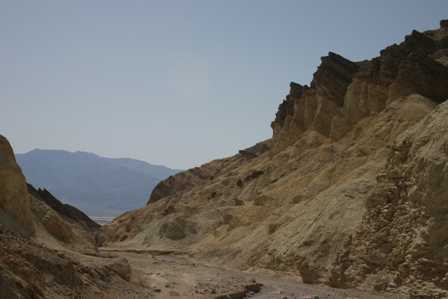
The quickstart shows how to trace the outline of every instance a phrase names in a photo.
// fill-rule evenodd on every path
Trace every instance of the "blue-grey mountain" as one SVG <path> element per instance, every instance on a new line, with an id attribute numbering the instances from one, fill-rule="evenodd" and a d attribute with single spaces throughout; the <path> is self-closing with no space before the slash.
<path id="1" fill-rule="evenodd" d="M 160 181 L 179 171 L 160 165 L 153 165 L 143 161 L 126 158 L 110 158 L 102 157 L 92 153 L 84 152 L 71 152 L 60 150 L 48 150 L 36 149 L 29 152 L 16 155 L 17 161 L 21 167 L 29 183 L 37 187 L 46 188 L 62 201 L 73 205 L 93 216 L 115 216 L 128 210 L 144 206 L 154 186 Z"/>

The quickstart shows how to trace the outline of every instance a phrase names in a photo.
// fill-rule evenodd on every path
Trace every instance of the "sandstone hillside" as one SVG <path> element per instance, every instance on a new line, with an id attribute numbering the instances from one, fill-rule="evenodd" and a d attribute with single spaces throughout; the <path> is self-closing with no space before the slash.
<path id="1" fill-rule="evenodd" d="M 272 125 L 273 137 L 228 158 L 212 161 L 199 167 L 179 173 L 160 183 L 154 190 L 146 207 L 122 215 L 105 229 L 109 243 L 118 248 L 174 249 L 188 252 L 210 261 L 246 269 L 266 268 L 294 273 L 307 283 L 323 283 L 342 288 L 351 287 L 408 294 L 415 298 L 446 298 L 448 294 L 448 217 L 448 102 L 448 25 L 441 21 L 441 28 L 425 32 L 412 31 L 402 42 L 381 50 L 379 57 L 355 63 L 333 52 L 324 57 L 309 86 L 291 83 L 289 93 L 280 106 Z"/>

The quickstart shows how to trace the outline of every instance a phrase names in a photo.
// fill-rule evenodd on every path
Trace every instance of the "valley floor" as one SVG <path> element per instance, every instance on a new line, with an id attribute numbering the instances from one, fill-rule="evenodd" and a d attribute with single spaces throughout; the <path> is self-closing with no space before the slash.
<path id="1" fill-rule="evenodd" d="M 408 298 L 397 295 L 378 295 L 355 290 L 334 289 L 324 286 L 303 284 L 293 277 L 288 275 L 271 272 L 246 272 L 215 266 L 199 261 L 188 255 L 180 252 L 152 250 L 142 250 L 102 248 L 97 255 L 105 257 L 123 257 L 128 260 L 132 268 L 132 281 L 145 289 L 149 289 L 154 298 L 193 298 L 197 299 L 214 298 L 218 299 L 231 298 L 261 298 L 265 299 L 272 298 L 290 299 L 295 298 L 326 298 L 357 298 L 361 299 L 388 298 Z M 129 298 L 140 298 L 134 291 L 129 290 Z"/>

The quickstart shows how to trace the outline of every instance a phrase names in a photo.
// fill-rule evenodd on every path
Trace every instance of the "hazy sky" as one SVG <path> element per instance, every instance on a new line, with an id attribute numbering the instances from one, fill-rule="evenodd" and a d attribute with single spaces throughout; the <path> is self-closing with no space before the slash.
<path id="1" fill-rule="evenodd" d="M 46 1 L 0 0 L 0 133 L 7 136 L 18 153 L 37 148 L 44 148 L 89 151 L 112 157 L 131 157 L 179 168 L 186 168 L 236 153 L 238 149 L 246 147 L 271 136 L 270 124 L 290 82 L 309 83 L 321 56 L 332 50 L 352 60 L 371 58 L 387 45 L 399 41 L 413 29 L 423 30 L 438 27 L 439 19 L 448 18 L 448 1 L 395 0 L 307 1 L 212 1 L 134 1 L 130 0 Z"/>

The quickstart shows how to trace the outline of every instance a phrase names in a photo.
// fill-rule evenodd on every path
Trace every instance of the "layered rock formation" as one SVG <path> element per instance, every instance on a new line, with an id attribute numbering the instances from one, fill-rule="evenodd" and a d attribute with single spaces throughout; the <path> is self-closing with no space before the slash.
<path id="1" fill-rule="evenodd" d="M 122 215 L 105 229 L 110 241 L 121 247 L 140 245 L 155 248 L 186 250 L 208 260 L 247 269 L 258 267 L 297 273 L 307 283 L 325 283 L 339 287 L 353 287 L 405 293 L 415 298 L 442 298 L 447 296 L 448 263 L 446 229 L 448 161 L 447 141 L 448 117 L 448 68 L 444 63 L 448 57 L 448 33 L 442 21 L 442 28 L 422 33 L 414 31 L 401 43 L 384 49 L 377 58 L 356 63 L 333 53 L 324 57 L 309 87 L 291 82 L 289 94 L 280 106 L 272 125 L 273 137 L 263 143 L 263 150 L 244 150 L 232 157 L 214 161 L 171 177 L 156 186 L 147 207 Z"/>
<path id="2" fill-rule="evenodd" d="M 415 93 L 428 97 L 438 103 L 445 100 L 448 93 L 448 68 L 438 61 L 446 57 L 447 42 L 448 35 L 441 30 L 424 33 L 414 31 L 406 37 L 403 43 L 393 45 L 381 51 L 380 56 L 369 61 L 354 63 L 336 54 L 330 52 L 328 56 L 322 58 L 322 62 L 314 76 L 310 88 L 291 82 L 291 90 L 285 101 L 280 106 L 272 126 L 274 143 L 284 146 L 294 142 L 303 131 L 311 128 L 325 136 L 337 140 L 343 136 L 355 123 L 367 116 L 378 113 L 384 109 L 386 104 L 399 97 L 403 97 Z"/>

